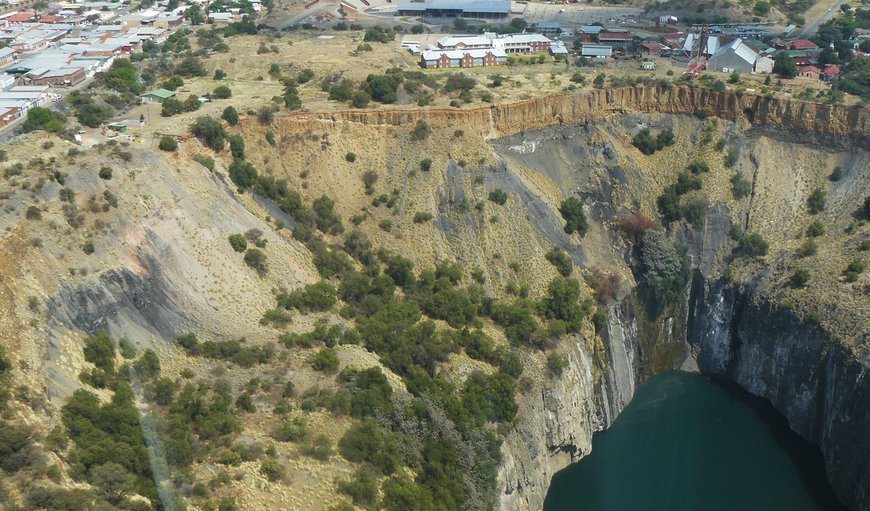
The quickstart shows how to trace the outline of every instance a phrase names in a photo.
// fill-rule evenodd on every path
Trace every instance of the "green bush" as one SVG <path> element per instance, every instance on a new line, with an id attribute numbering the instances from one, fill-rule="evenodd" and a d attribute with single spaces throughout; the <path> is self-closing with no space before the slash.
<path id="1" fill-rule="evenodd" d="M 420 161 L 420 169 L 427 172 L 431 170 L 432 162 L 433 161 L 429 158 L 426 158 Z"/>
<path id="2" fill-rule="evenodd" d="M 238 158 L 234 158 L 228 169 L 229 176 L 232 182 L 241 190 L 247 189 L 253 186 L 257 183 L 258 173 L 255 167 L 250 163 Z"/>
<path id="3" fill-rule="evenodd" d="M 232 93 L 229 87 L 225 85 L 220 85 L 214 89 L 213 94 L 212 92 L 212 97 L 216 99 L 227 99 L 232 97 Z"/>
<path id="4" fill-rule="evenodd" d="M 229 124 L 233 126 L 237 125 L 239 121 L 239 115 L 236 109 L 232 106 L 227 106 L 222 113 L 222 118 Z"/>
<path id="5" fill-rule="evenodd" d="M 343 457 L 352 462 L 357 463 L 367 462 L 384 474 L 389 475 L 396 471 L 400 465 L 400 452 L 398 442 L 392 433 L 381 429 L 373 419 L 365 419 L 350 427 L 339 441 L 339 451 Z"/>
<path id="6" fill-rule="evenodd" d="M 178 148 L 177 142 L 174 137 L 164 135 L 160 139 L 158 146 L 159 149 L 163 151 L 172 152 L 176 151 Z"/>
<path id="7" fill-rule="evenodd" d="M 857 281 L 860 275 L 866 268 L 865 264 L 860 260 L 856 258 L 851 261 L 845 270 L 844 273 L 847 282 L 853 282 Z"/>
<path id="8" fill-rule="evenodd" d="M 190 126 L 190 132 L 194 135 L 206 146 L 215 151 L 219 151 L 223 149 L 226 137 L 226 134 L 221 123 L 210 117 L 203 116 L 197 118 L 195 122 Z"/>
<path id="9" fill-rule="evenodd" d="M 799 269 L 794 272 L 790 278 L 790 283 L 791 287 L 796 288 L 802 288 L 807 284 L 810 279 L 810 272 L 805 269 Z"/>
<path id="10" fill-rule="evenodd" d="M 337 353 L 332 348 L 323 348 L 314 355 L 311 364 L 312 368 L 318 371 L 330 373 L 333 373 L 337 371 L 340 363 Z"/>
<path id="11" fill-rule="evenodd" d="M 266 460 L 261 463 L 259 471 L 271 482 L 275 482 L 284 478 L 286 471 L 286 467 L 278 461 L 272 460 Z"/>
<path id="12" fill-rule="evenodd" d="M 751 184 L 748 179 L 745 178 L 742 173 L 737 172 L 731 177 L 732 193 L 736 199 L 741 199 L 747 196 L 751 191 Z"/>
<path id="13" fill-rule="evenodd" d="M 825 228 L 822 222 L 818 219 L 814 219 L 812 223 L 808 227 L 806 233 L 807 237 L 811 238 L 821 236 L 825 234 Z"/>
<path id="14" fill-rule="evenodd" d="M 566 277 L 570 276 L 573 271 L 573 263 L 570 257 L 563 251 L 557 247 L 553 247 L 545 256 L 548 261 L 555 266 L 560 274 Z"/>
<path id="15" fill-rule="evenodd" d="M 272 437 L 277 440 L 283 442 L 301 442 L 308 434 L 308 430 L 307 423 L 303 417 L 297 417 L 293 419 L 280 422 L 272 432 Z"/>
<path id="16" fill-rule="evenodd" d="M 377 480 L 374 473 L 364 466 L 356 471 L 352 479 L 338 483 L 338 487 L 339 491 L 349 496 L 357 506 L 368 508 L 374 506 L 378 499 L 378 489 Z"/>
<path id="17" fill-rule="evenodd" d="M 425 121 L 421 120 L 416 123 L 415 128 L 411 132 L 411 140 L 416 141 L 421 141 L 427 139 L 430 135 L 432 131 L 431 126 Z"/>
<path id="18" fill-rule="evenodd" d="M 432 221 L 433 217 L 432 213 L 426 212 L 416 212 L 413 218 L 413 222 L 419 224 L 426 223 Z"/>
<path id="19" fill-rule="evenodd" d="M 673 302 L 681 295 L 689 279 L 686 257 L 680 253 L 664 232 L 656 230 L 649 230 L 643 235 L 641 250 L 645 282 L 653 291 L 659 303 L 666 304 Z"/>
<path id="20" fill-rule="evenodd" d="M 802 257 L 807 257 L 812 256 L 817 254 L 818 248 L 817 244 L 814 240 L 810 238 L 805 240 L 802 244 L 797 254 Z"/>
<path id="21" fill-rule="evenodd" d="M 730 147 L 725 157 L 724 163 L 727 168 L 733 168 L 737 163 L 739 158 L 740 152 L 738 147 Z"/>
<path id="22" fill-rule="evenodd" d="M 278 295 L 277 300 L 278 305 L 287 309 L 295 308 L 303 312 L 318 311 L 328 311 L 336 304 L 336 288 L 327 281 L 323 280 L 315 283 L 306 285 L 303 289 L 296 290 L 289 293 L 282 293 Z"/>
<path id="23" fill-rule="evenodd" d="M 829 176 L 829 180 L 833 182 L 837 182 L 841 179 L 843 174 L 840 166 L 835 166 L 831 174 Z"/>
<path id="24" fill-rule="evenodd" d="M 266 257 L 264 253 L 256 248 L 250 248 L 245 252 L 244 259 L 245 264 L 254 269 L 260 274 L 263 274 L 267 272 L 267 266 Z"/>
<path id="25" fill-rule="evenodd" d="M 508 196 L 506 192 L 499 188 L 496 188 L 490 192 L 488 196 L 488 200 L 495 203 L 503 206 L 507 202 Z"/>
<path id="26" fill-rule="evenodd" d="M 701 160 L 696 160 L 689 163 L 688 170 L 693 174 L 705 173 L 710 171 L 710 167 L 705 161 Z"/>
<path id="27" fill-rule="evenodd" d="M 814 215 L 824 211 L 826 203 L 826 192 L 819 188 L 816 188 L 811 194 L 807 201 L 808 209 L 809 213 Z"/>
<path id="28" fill-rule="evenodd" d="M 564 370 L 564 369 L 568 367 L 568 362 L 567 358 L 563 355 L 558 353 L 553 352 L 548 355 L 547 360 L 547 368 L 551 375 L 556 376 L 560 376 Z"/>
<path id="29" fill-rule="evenodd" d="M 113 175 L 112 169 L 110 167 L 104 166 L 99 169 L 99 173 L 98 174 L 101 179 L 106 180 L 111 180 Z"/>
<path id="30" fill-rule="evenodd" d="M 657 135 L 653 137 L 649 129 L 645 127 L 633 137 L 633 145 L 646 155 L 651 155 L 660 150 L 674 143 L 674 136 L 673 131 L 669 128 L 664 129 Z"/>
<path id="31" fill-rule="evenodd" d="M 94 253 L 95 248 L 94 243 L 90 240 L 88 240 L 83 243 L 82 248 L 83 251 L 86 255 L 90 255 Z"/>
<path id="32" fill-rule="evenodd" d="M 237 233 L 229 235 L 228 240 L 230 244 L 234 251 L 240 253 L 244 252 L 247 248 L 247 241 L 243 235 Z"/>
<path id="33" fill-rule="evenodd" d="M 564 230 L 567 234 L 571 234 L 577 232 L 582 238 L 588 230 L 588 225 L 583 208 L 582 202 L 577 197 L 570 197 L 563 201 L 559 209 L 562 216 L 566 223 Z"/>
<path id="34" fill-rule="evenodd" d="M 332 456 L 332 442 L 329 437 L 323 434 L 320 434 L 303 444 L 301 451 L 305 455 L 321 461 L 326 461 Z"/>
<path id="35" fill-rule="evenodd" d="M 744 235 L 740 240 L 738 248 L 739 254 L 746 257 L 762 257 L 768 254 L 769 245 L 759 233 L 750 233 Z"/>

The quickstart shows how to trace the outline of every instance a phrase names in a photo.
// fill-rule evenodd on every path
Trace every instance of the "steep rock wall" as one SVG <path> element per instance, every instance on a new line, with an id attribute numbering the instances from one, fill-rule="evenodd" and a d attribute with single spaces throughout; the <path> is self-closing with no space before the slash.
<path id="1" fill-rule="evenodd" d="M 768 400 L 787 417 L 791 428 L 805 438 L 819 445 L 824 456 L 829 480 L 840 498 L 853 509 L 870 509 L 870 436 L 870 378 L 867 373 L 868 361 L 829 337 L 823 330 L 814 325 L 804 323 L 791 311 L 774 306 L 756 290 L 738 291 L 721 282 L 710 282 L 699 276 L 695 280 L 690 298 L 689 341 L 698 349 L 698 364 L 701 370 L 725 377 L 752 393 Z"/>
<path id="2" fill-rule="evenodd" d="M 285 128 L 316 127 L 325 121 L 334 124 L 347 122 L 375 126 L 381 125 L 410 126 L 421 120 L 440 125 L 464 125 L 494 137 L 507 135 L 556 124 L 590 122 L 629 112 L 649 112 L 715 116 L 734 121 L 743 121 L 763 129 L 773 128 L 790 131 L 803 137 L 810 135 L 822 141 L 844 143 L 851 141 L 870 148 L 870 109 L 854 106 L 824 104 L 747 94 L 743 95 L 685 86 L 640 85 L 636 86 L 562 94 L 512 103 L 469 109 L 398 109 L 352 110 L 333 112 L 298 112 L 279 117 L 276 122 Z M 249 119 L 242 122 L 256 122 Z"/>

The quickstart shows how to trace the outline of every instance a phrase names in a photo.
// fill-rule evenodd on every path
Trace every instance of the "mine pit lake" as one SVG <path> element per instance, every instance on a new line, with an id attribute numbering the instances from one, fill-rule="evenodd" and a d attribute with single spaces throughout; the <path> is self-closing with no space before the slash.
<path id="1" fill-rule="evenodd" d="M 608 430 L 594 434 L 591 454 L 554 475 L 544 505 L 544 511 L 665 511 L 836 510 L 845 509 L 838 501 L 826 479 L 821 452 L 789 429 L 785 419 L 766 402 L 732 385 L 714 381 L 702 375 L 673 371 L 655 376 L 638 389 L 633 399 Z"/>

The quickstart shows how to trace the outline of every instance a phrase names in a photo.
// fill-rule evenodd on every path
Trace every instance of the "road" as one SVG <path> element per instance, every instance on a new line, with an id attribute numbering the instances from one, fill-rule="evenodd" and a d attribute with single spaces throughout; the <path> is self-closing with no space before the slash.
<path id="1" fill-rule="evenodd" d="M 837 13 L 842 5 L 846 3 L 846 0 L 836 0 L 835 3 L 823 11 L 812 20 L 808 20 L 799 34 L 802 37 L 808 37 L 814 34 L 817 30 L 819 26 L 827 21 Z M 826 0 L 818 0 L 823 2 Z"/>

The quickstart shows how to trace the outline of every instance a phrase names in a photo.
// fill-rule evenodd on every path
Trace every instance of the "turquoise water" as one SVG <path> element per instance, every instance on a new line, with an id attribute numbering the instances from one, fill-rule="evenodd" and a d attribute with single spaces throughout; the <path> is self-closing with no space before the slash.
<path id="1" fill-rule="evenodd" d="M 720 385 L 701 375 L 678 372 L 668 372 L 657 376 L 639 388 L 634 398 L 608 430 L 594 435 L 592 453 L 554 476 L 544 506 L 545 511 L 666 511 L 836 510 L 843 509 L 834 496 L 825 476 L 820 452 L 789 430 L 785 421 L 769 404 L 734 387 Z"/>

